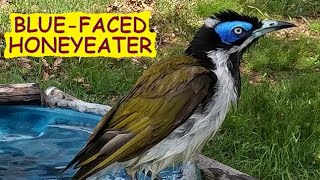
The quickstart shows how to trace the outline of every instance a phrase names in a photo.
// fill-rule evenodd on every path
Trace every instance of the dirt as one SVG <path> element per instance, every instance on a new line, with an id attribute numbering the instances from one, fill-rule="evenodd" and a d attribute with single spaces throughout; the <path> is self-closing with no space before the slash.
<path id="1" fill-rule="evenodd" d="M 0 8 L 3 8 L 9 4 L 9 1 L 7 0 L 0 0 Z"/>
<path id="2" fill-rule="evenodd" d="M 153 14 L 154 10 L 155 1 L 151 0 L 117 0 L 115 1 L 107 7 L 107 12 L 120 13 L 129 13 L 136 12 L 149 11 Z"/>

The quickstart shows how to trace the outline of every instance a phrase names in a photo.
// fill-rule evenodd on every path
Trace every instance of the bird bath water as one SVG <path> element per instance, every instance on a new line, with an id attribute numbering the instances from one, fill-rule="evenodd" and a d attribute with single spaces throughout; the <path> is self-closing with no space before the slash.
<path id="1" fill-rule="evenodd" d="M 56 178 L 61 168 L 66 165 L 85 143 L 91 131 L 102 117 L 96 115 L 83 113 L 71 110 L 61 109 L 51 109 L 38 106 L 0 106 L 0 179 L 43 179 Z M 73 172 L 68 171 L 63 177 L 71 177 Z"/>
<path id="2" fill-rule="evenodd" d="M 39 106 L 0 106 L 0 180 L 15 179 L 30 179 L 34 180 L 43 179 L 70 179 L 75 171 L 69 170 L 60 177 L 57 176 L 61 170 L 74 156 L 84 145 L 92 130 L 101 118 L 101 116 L 79 112 L 73 110 L 56 108 L 52 109 Z M 182 174 L 175 172 L 181 168 L 171 168 L 160 173 L 161 179 L 176 179 L 172 177 Z M 123 170 L 117 172 L 109 173 L 104 179 L 128 179 Z M 140 174 L 138 179 L 151 179 Z"/>

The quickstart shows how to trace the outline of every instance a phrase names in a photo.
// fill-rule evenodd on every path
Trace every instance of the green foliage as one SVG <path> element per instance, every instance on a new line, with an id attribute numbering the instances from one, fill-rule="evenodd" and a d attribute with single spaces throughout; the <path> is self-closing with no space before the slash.
<path id="1" fill-rule="evenodd" d="M 210 144 L 206 148 L 204 152 L 207 155 L 232 166 L 245 172 L 249 172 L 261 179 L 320 179 L 320 174 L 319 170 L 320 160 L 319 156 L 320 144 L 320 125 L 319 121 L 320 117 L 318 110 L 320 107 L 320 100 L 319 85 L 320 81 L 318 73 L 300 73 L 296 72 L 294 76 L 290 76 L 279 74 L 279 79 L 284 79 L 275 84 L 271 84 L 249 85 L 247 80 L 245 79 L 241 100 L 237 110 L 232 112 L 224 123 L 222 129 Z"/>
<path id="2" fill-rule="evenodd" d="M 229 9 L 237 11 L 242 11 L 241 5 L 238 1 L 222 0 L 217 1 L 215 0 L 199 0 L 194 9 L 194 12 L 198 15 L 203 18 L 211 16 L 214 12 L 216 12 L 224 10 Z"/>
<path id="3" fill-rule="evenodd" d="M 314 17 L 319 16 L 320 12 L 320 1 L 316 0 L 239 0 L 244 7 L 246 7 L 247 12 L 248 11 L 255 11 L 257 14 L 257 9 L 262 12 L 267 14 L 271 16 L 276 15 L 289 16 L 294 17 L 305 16 Z"/>
<path id="4" fill-rule="evenodd" d="M 319 55 L 320 49 L 320 45 L 317 39 L 314 39 L 306 37 L 301 37 L 296 40 L 280 39 L 272 37 L 267 37 L 259 41 L 257 45 L 250 49 L 250 51 L 244 58 L 248 64 L 251 69 L 257 71 L 263 71 L 267 72 L 287 70 L 296 68 L 297 69 L 315 68 L 320 66 L 320 59 Z"/>
<path id="5" fill-rule="evenodd" d="M 136 80 L 142 73 L 142 68 L 138 66 L 133 65 L 129 60 L 124 60 L 118 61 L 114 59 L 101 58 L 90 59 L 92 58 L 85 59 L 83 58 L 80 63 L 75 59 L 70 59 L 65 68 L 68 72 L 69 77 L 65 81 L 63 84 L 65 90 L 72 90 L 75 86 L 77 90 L 78 97 L 88 98 L 92 102 L 99 102 L 104 104 L 109 103 L 113 104 L 114 103 L 129 90 Z M 85 83 L 80 83 L 74 80 L 78 78 L 84 78 Z M 91 85 L 88 89 L 85 84 Z"/>
<path id="6" fill-rule="evenodd" d="M 35 1 L 25 0 L 12 0 L 9 5 L 9 9 L 10 9 L 16 12 L 23 13 L 31 13 L 35 12 L 44 13 L 57 13 L 74 12 L 78 11 L 83 12 L 92 12 L 90 13 L 99 12 L 106 12 L 106 4 L 111 0 L 97 0 L 93 1 L 91 0 L 87 1 L 71 0 L 66 1 L 64 0 L 39 0 Z"/>
<path id="7" fill-rule="evenodd" d="M 82 58 L 79 64 L 78 59 L 72 58 L 66 59 L 63 63 L 63 69 L 55 70 L 50 76 L 48 80 L 44 81 L 43 76 L 44 69 L 40 59 L 34 59 L 35 63 L 32 63 L 32 69 L 28 69 L 17 65 L 17 61 L 11 60 L 10 65 L 7 67 L 0 64 L 0 69 L 2 73 L 0 73 L 0 84 L 33 82 L 40 83 L 43 89 L 44 89 L 50 86 L 55 86 L 64 91 L 86 101 L 107 104 L 112 104 L 114 103 L 129 90 L 134 83 L 141 74 L 143 69 L 141 66 L 135 65 L 134 66 L 130 60 L 124 60 L 118 61 L 114 59 L 100 58 L 90 59 Z M 49 64 L 53 64 L 53 58 L 46 57 Z"/>
<path id="8" fill-rule="evenodd" d="M 320 22 L 316 21 L 317 22 L 312 22 L 309 26 L 309 28 L 313 31 L 320 33 Z"/>

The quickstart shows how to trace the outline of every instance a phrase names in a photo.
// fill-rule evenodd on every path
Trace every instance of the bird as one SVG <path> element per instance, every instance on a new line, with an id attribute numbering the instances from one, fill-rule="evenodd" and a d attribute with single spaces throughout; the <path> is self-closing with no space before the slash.
<path id="1" fill-rule="evenodd" d="M 72 179 L 86 179 L 114 167 L 124 167 L 133 179 L 137 171 L 151 172 L 152 179 L 157 178 L 157 174 L 163 169 L 174 164 L 194 161 L 204 146 L 216 133 L 223 122 L 230 108 L 237 105 L 241 92 L 240 64 L 244 52 L 261 37 L 268 33 L 282 29 L 296 27 L 290 22 L 271 20 L 260 20 L 256 17 L 241 14 L 231 10 L 225 10 L 216 13 L 204 20 L 203 25 L 198 29 L 185 52 L 157 62 L 144 71 L 133 87 L 100 121 L 84 146 L 62 172 L 73 166 L 77 171 Z"/>

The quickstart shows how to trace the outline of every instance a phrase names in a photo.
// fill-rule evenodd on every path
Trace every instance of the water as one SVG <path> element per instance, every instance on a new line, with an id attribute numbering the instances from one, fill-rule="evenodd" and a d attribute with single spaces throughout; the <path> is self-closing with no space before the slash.
<path id="1" fill-rule="evenodd" d="M 58 174 L 63 166 L 65 166 L 84 145 L 92 130 L 101 118 L 100 116 L 82 113 L 71 110 L 55 109 L 51 109 L 34 106 L 0 106 L 0 179 L 6 180 L 13 179 L 56 179 Z M 61 179 L 69 179 L 74 172 L 69 170 Z"/>
<path id="2" fill-rule="evenodd" d="M 60 177 L 57 176 L 64 167 L 84 145 L 93 129 L 100 120 L 101 116 L 83 113 L 71 110 L 58 108 L 52 109 L 36 106 L 0 106 L 0 180 L 13 180 L 28 179 L 32 180 L 51 179 L 70 179 L 75 172 L 73 170 L 69 170 Z M 182 166 L 177 166 L 173 168 L 168 168 L 159 174 L 163 180 L 179 179 L 182 175 Z M 125 180 L 129 179 L 122 168 L 106 174 L 104 180 Z M 140 172 L 138 174 L 139 180 L 151 180 Z"/>

